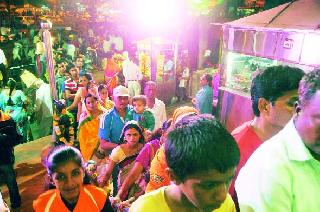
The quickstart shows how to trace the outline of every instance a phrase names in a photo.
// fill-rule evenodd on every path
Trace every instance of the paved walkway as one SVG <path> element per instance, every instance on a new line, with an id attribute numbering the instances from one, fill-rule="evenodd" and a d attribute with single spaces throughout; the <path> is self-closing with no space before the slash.
<path id="1" fill-rule="evenodd" d="M 47 136 L 24 144 L 18 145 L 15 149 L 15 170 L 17 174 L 17 180 L 20 193 L 22 200 L 22 204 L 21 211 L 30 212 L 32 211 L 32 201 L 40 194 L 44 191 L 44 177 L 46 173 L 45 168 L 42 166 L 40 158 L 41 151 L 45 146 L 49 144 L 51 140 L 51 136 Z M 6 186 L 2 185 L 1 190 L 3 196 L 5 200 L 9 203 L 8 190 Z"/>
<path id="2" fill-rule="evenodd" d="M 32 204 L 33 200 L 37 198 L 39 194 L 43 193 L 44 189 L 44 177 L 46 173 L 45 169 L 41 163 L 41 150 L 51 142 L 51 136 L 47 136 L 24 144 L 18 145 L 15 149 L 15 158 L 16 156 L 15 164 L 15 168 L 17 175 L 17 180 L 22 200 L 21 212 L 32 212 Z M 172 116 L 173 112 L 177 107 L 185 105 L 191 105 L 190 101 L 182 104 L 175 104 L 167 107 L 167 114 L 168 118 Z M 5 200 L 9 203 L 8 191 L 5 185 L 0 186 L 1 192 Z"/>

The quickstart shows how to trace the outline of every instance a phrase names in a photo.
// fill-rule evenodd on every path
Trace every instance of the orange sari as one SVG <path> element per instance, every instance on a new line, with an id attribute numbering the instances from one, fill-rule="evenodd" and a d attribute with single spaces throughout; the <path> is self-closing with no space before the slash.
<path id="1" fill-rule="evenodd" d="M 117 75 L 120 70 L 120 68 L 118 64 L 113 61 L 115 60 L 111 59 L 108 59 L 107 62 L 107 64 L 105 72 L 105 79 L 108 89 L 109 95 L 112 95 L 113 90 L 118 84 L 118 79 Z"/>
<path id="2" fill-rule="evenodd" d="M 82 154 L 85 161 L 86 161 L 90 160 L 95 151 L 99 146 L 99 139 L 98 135 L 99 127 L 99 119 L 102 112 L 103 111 L 99 110 L 100 114 L 99 116 L 95 117 L 94 117 L 86 110 L 85 112 L 84 110 L 79 121 L 78 134 L 78 138 L 80 146 L 80 150 Z"/>

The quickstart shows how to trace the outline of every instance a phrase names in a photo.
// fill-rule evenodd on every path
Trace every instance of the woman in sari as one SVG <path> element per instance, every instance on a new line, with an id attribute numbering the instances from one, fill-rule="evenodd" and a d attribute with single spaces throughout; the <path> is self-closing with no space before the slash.
<path id="1" fill-rule="evenodd" d="M 98 135 L 99 127 L 99 120 L 100 116 L 103 112 L 98 108 L 98 98 L 89 93 L 85 98 L 84 100 L 85 104 L 85 109 L 82 113 L 79 120 L 78 138 L 80 146 L 80 150 L 82 154 L 85 161 L 86 161 L 90 160 L 95 150 L 98 148 L 99 144 L 99 139 Z"/>
<path id="2" fill-rule="evenodd" d="M 119 164 L 118 186 L 120 188 L 134 164 L 136 158 L 142 148 L 144 144 L 144 138 L 142 129 L 136 121 L 129 121 L 124 126 L 120 140 L 120 145 L 113 149 L 111 153 L 107 167 L 105 173 L 99 176 L 98 181 L 101 187 L 109 180 L 115 165 Z M 132 199 L 137 197 L 144 193 L 144 188 L 145 184 L 141 178 L 134 183 L 128 191 L 125 199 Z"/>
<path id="3" fill-rule="evenodd" d="M 78 109 L 77 120 L 79 121 L 80 116 L 82 112 L 83 107 L 83 103 L 82 105 L 84 99 L 89 93 L 95 96 L 97 96 L 97 89 L 94 83 L 93 82 L 92 76 L 88 73 L 86 73 L 79 77 L 83 87 L 80 87 L 75 95 L 73 103 L 66 109 L 69 111 L 77 107 L 78 107 Z"/>
<path id="4" fill-rule="evenodd" d="M 114 104 L 109 98 L 107 86 L 103 84 L 100 84 L 98 87 L 99 104 L 99 108 L 104 112 L 106 112 L 113 108 Z"/>
<path id="5" fill-rule="evenodd" d="M 110 95 L 112 95 L 113 89 L 118 86 L 118 78 L 117 76 L 120 69 L 119 65 L 115 62 L 112 56 L 112 52 L 108 52 L 106 58 L 107 56 L 107 63 L 105 73 L 105 82 L 108 88 L 108 91 Z"/>

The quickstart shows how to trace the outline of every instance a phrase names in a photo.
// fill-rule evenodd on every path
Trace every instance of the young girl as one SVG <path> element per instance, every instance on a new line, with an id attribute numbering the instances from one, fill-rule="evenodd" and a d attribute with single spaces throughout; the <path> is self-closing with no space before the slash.
<path id="1" fill-rule="evenodd" d="M 39 212 L 47 211 L 52 212 L 56 211 L 63 212 L 72 211 L 76 212 L 81 211 L 90 211 L 94 212 L 105 211 L 113 211 L 107 193 L 103 190 L 94 186 L 87 184 L 84 179 L 85 177 L 84 162 L 81 153 L 76 148 L 62 145 L 55 148 L 48 155 L 46 162 L 46 166 L 48 174 L 52 180 L 56 188 L 48 191 L 40 195 L 33 203 L 34 211 Z"/>

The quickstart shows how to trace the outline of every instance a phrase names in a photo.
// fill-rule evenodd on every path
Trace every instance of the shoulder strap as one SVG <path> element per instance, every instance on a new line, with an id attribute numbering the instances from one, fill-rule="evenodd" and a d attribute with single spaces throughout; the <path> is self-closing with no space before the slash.
<path id="1" fill-rule="evenodd" d="M 57 193 L 55 191 L 49 199 L 47 203 L 44 211 L 47 212 L 49 212 L 52 204 L 54 200 L 56 197 Z"/>

